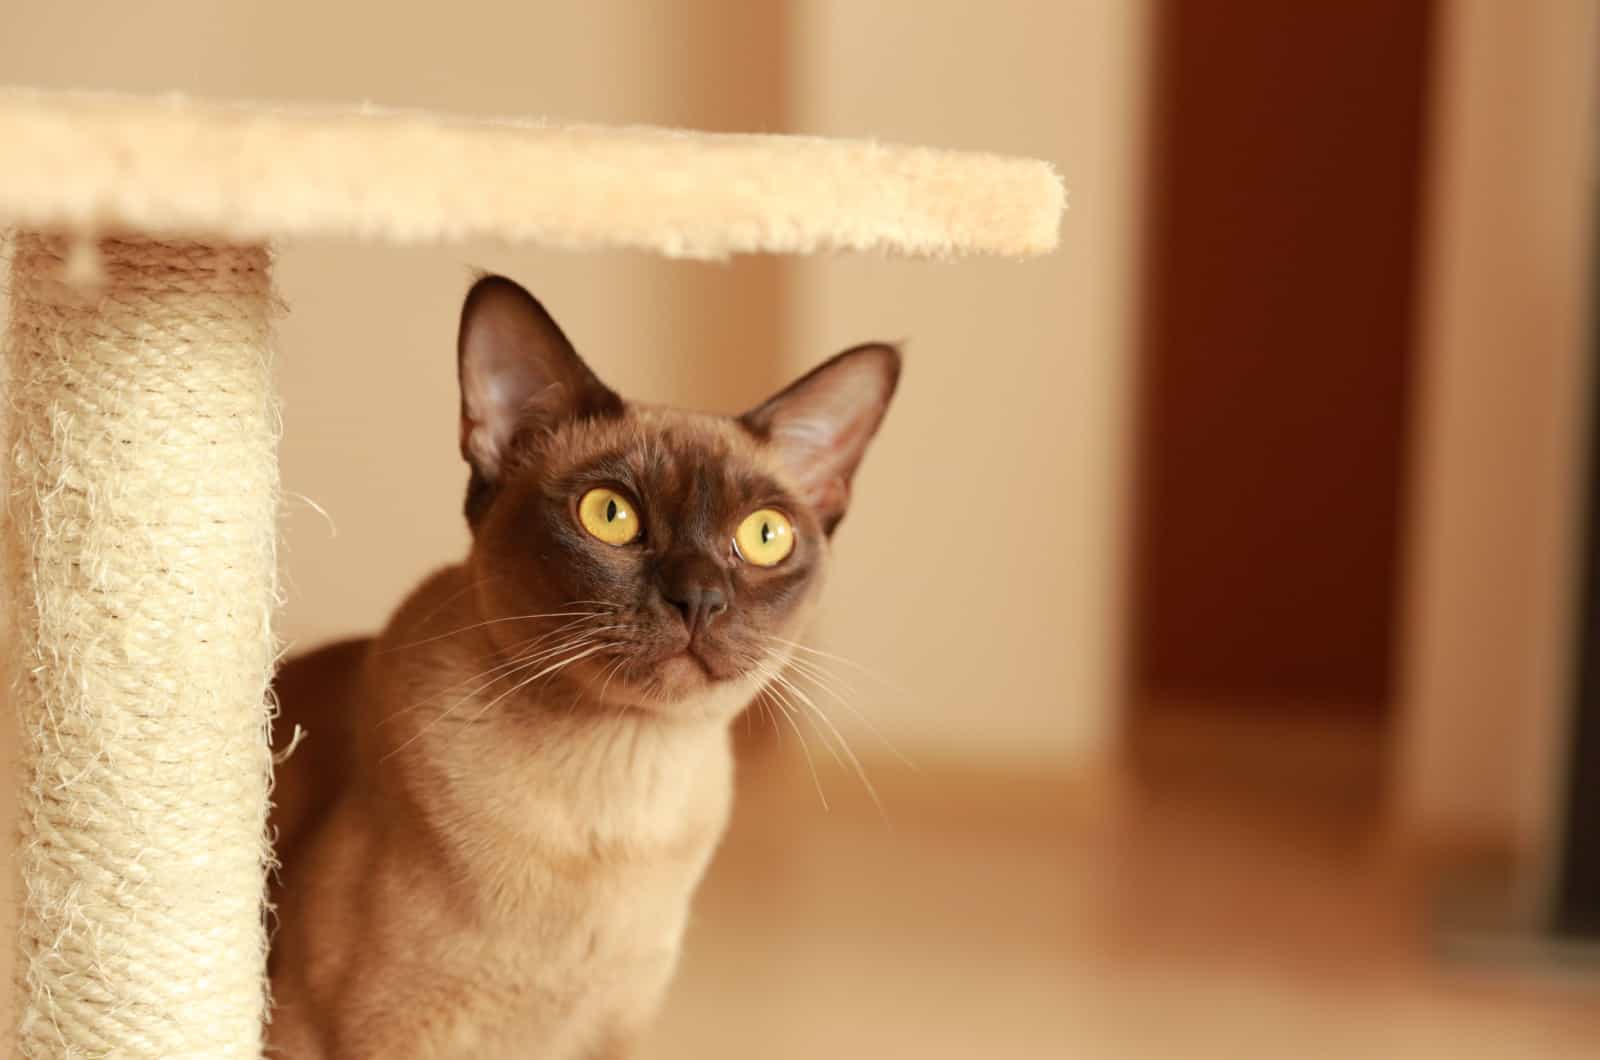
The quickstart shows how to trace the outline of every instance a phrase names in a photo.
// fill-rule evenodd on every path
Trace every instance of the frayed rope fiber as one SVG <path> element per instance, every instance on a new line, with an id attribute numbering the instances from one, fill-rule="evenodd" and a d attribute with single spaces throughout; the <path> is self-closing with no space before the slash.
<path id="1" fill-rule="evenodd" d="M 276 415 L 270 392 L 268 339 L 272 302 L 266 249 L 133 240 L 101 241 L 94 288 L 71 285 L 64 275 L 71 244 L 55 237 L 20 234 L 14 251 L 8 342 L 11 418 L 8 541 L 21 679 L 15 696 L 23 770 L 17 1052 L 26 1057 L 258 1057 L 265 1004 L 264 872 L 269 771 L 266 694 L 275 648 L 269 622 L 275 594 Z"/>

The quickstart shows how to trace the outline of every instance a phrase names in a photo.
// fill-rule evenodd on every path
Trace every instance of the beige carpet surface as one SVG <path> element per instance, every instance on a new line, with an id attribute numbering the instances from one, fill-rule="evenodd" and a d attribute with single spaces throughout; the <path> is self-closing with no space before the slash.
<path id="1" fill-rule="evenodd" d="M 1066 196 L 1059 175 L 1042 161 L 876 143 L 789 136 L 710 134 L 656 128 L 561 125 L 535 120 L 481 120 L 375 108 L 293 108 L 163 97 L 49 93 L 17 88 L 0 90 L 0 223 L 104 233 L 133 229 L 154 235 L 218 237 L 246 241 L 301 236 L 335 236 L 406 243 L 485 238 L 569 248 L 628 247 L 688 258 L 719 258 L 747 252 L 879 251 L 941 258 L 972 252 L 1031 257 L 1054 249 Z"/>

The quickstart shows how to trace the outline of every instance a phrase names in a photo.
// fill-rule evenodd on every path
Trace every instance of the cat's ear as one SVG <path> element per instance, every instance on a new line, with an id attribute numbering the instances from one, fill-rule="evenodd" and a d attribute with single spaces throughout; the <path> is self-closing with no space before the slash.
<path id="1" fill-rule="evenodd" d="M 619 414 L 623 407 L 621 399 L 601 383 L 583 361 L 543 306 L 519 284 L 500 276 L 484 276 L 472 286 L 463 304 L 458 337 L 458 370 L 461 400 L 460 443 L 462 454 L 473 469 L 474 486 L 496 484 L 505 468 L 513 440 L 520 431 L 549 429 L 563 421 L 590 416 Z"/>
<path id="2" fill-rule="evenodd" d="M 825 362 L 757 408 L 740 417 L 740 422 L 775 454 L 831 533 L 848 506 L 851 480 L 870 440 L 878 429 L 897 384 L 902 357 L 894 346 L 875 343 L 854 347 Z"/>

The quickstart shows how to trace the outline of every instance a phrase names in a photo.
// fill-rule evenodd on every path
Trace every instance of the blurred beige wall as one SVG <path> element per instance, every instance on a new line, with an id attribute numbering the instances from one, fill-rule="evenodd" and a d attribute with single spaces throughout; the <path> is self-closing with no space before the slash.
<path id="1" fill-rule="evenodd" d="M 979 11 L 966 5 L 742 4 L 730 0 L 572 5 L 461 4 L 445 9 L 298 3 L 12 4 L 0 11 L 0 81 L 303 100 L 371 100 L 479 113 L 540 113 L 572 118 L 859 135 L 1040 155 L 1059 163 L 1075 194 L 1061 255 L 1043 262 L 932 264 L 841 258 L 795 264 L 763 258 L 705 267 L 621 253 L 571 255 L 480 246 L 409 250 L 339 244 L 286 245 L 278 283 L 291 309 L 280 329 L 279 383 L 284 405 L 285 603 L 281 628 L 295 647 L 377 625 L 417 577 L 465 548 L 458 507 L 463 477 L 454 442 L 453 322 L 469 264 L 508 271 L 536 290 L 603 375 L 633 396 L 733 411 L 836 349 L 873 336 L 910 339 L 906 387 L 863 477 L 820 636 L 904 688 L 904 695 L 861 681 L 855 700 L 911 758 L 958 756 L 1060 764 L 1100 748 L 1114 703 L 1124 403 L 1143 51 L 1143 5 L 1025 1 Z"/>
<path id="2" fill-rule="evenodd" d="M 690 265 L 625 253 L 560 254 L 483 245 L 411 250 L 324 243 L 282 246 L 277 279 L 291 310 L 280 327 L 278 377 L 284 410 L 284 606 L 280 627 L 293 648 L 376 626 L 425 570 L 461 555 L 463 470 L 456 452 L 453 328 L 469 264 L 509 272 L 538 292 L 600 372 L 628 395 L 734 412 L 832 351 L 870 337 L 910 339 L 906 387 L 861 481 L 857 508 L 846 524 L 822 639 L 906 689 L 895 694 L 841 671 L 896 746 L 918 762 L 954 757 L 1059 766 L 1099 754 L 1114 706 L 1126 378 L 1144 27 L 1142 4 L 1025 1 L 976 9 L 964 4 L 741 3 L 736 0 L 606 0 L 576 6 L 462 2 L 444 7 L 364 3 L 86 1 L 0 4 L 0 83 L 313 101 L 362 100 L 484 114 L 544 114 L 573 119 L 860 135 L 1041 155 L 1059 164 L 1075 193 L 1061 254 L 1045 262 L 930 265 L 870 259 Z"/>
<path id="3" fill-rule="evenodd" d="M 690 266 L 627 253 L 559 254 L 486 245 L 406 250 L 325 243 L 284 246 L 278 282 L 292 310 L 280 329 L 279 383 L 284 402 L 285 635 L 296 645 L 375 626 L 421 573 L 463 551 L 452 346 L 455 315 L 470 264 L 510 272 L 538 292 L 602 374 L 631 396 L 734 411 L 834 350 L 871 337 L 907 340 L 904 389 L 860 478 L 818 640 L 886 677 L 885 686 L 841 668 L 857 706 L 913 761 L 960 759 L 1055 768 L 1097 760 L 1108 746 L 1120 700 L 1123 546 L 1149 7 L 1145 0 L 1010 0 L 1002 4 L 601 0 L 578 6 L 463 2 L 444 7 L 273 0 L 48 3 L 0 3 L 0 82 L 303 100 L 357 100 L 473 112 L 853 135 L 1039 155 L 1057 163 L 1072 191 L 1060 253 L 1044 261 L 931 264 L 848 257 Z M 1574 173 L 1593 158 L 1595 5 L 1589 0 L 1444 0 L 1425 301 L 1403 733 L 1395 765 L 1402 816 L 1425 829 L 1488 827 L 1529 835 L 1542 816 L 1558 709 L 1572 516 L 1564 478 L 1576 465 L 1583 394 L 1580 264 L 1592 230 Z M 839 712 L 857 747 L 873 750 L 862 722 Z"/>
<path id="4" fill-rule="evenodd" d="M 1058 254 L 1036 262 L 975 261 L 949 266 L 834 257 L 799 262 L 792 303 L 792 365 L 868 337 L 907 340 L 902 391 L 862 475 L 853 512 L 841 529 L 837 579 L 826 600 L 822 633 L 828 648 L 872 664 L 911 693 L 873 699 L 870 713 L 891 742 L 912 754 L 1037 764 L 1091 761 L 1107 748 L 1119 699 L 1126 464 L 1147 31 L 1145 4 L 1043 0 L 981 6 L 956 1 L 920 4 L 913 20 L 901 5 L 822 0 L 795 8 L 794 119 L 804 129 L 1035 155 L 1054 160 L 1066 177 L 1071 201 Z"/>
<path id="5" fill-rule="evenodd" d="M 1398 809 L 1401 824 L 1431 835 L 1537 846 L 1547 818 L 1556 775 L 1571 651 L 1569 617 L 1576 603 L 1578 506 L 1590 388 L 1588 357 L 1589 271 L 1594 228 L 1598 7 L 1590 0 L 1543 0 L 1535 4 L 1455 0 L 1441 4 L 1429 237 L 1425 253 L 1408 631 L 1404 652 L 1402 727 L 1396 761 Z"/>

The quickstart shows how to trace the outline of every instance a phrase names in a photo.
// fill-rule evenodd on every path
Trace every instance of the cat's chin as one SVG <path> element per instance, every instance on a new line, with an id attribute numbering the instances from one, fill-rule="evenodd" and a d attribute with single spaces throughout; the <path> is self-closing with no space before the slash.
<path id="1" fill-rule="evenodd" d="M 663 671 L 681 671 L 691 683 L 698 680 L 700 684 L 714 684 L 725 681 L 735 680 L 744 675 L 738 667 L 712 653 L 711 654 L 691 645 L 666 657 L 661 663 Z"/>
<path id="2" fill-rule="evenodd" d="M 687 648 L 662 657 L 653 664 L 654 685 L 658 690 L 659 700 L 669 708 L 680 701 L 697 701 L 720 686 L 737 680 L 743 675 L 737 670 L 704 653 Z"/>
<path id="3" fill-rule="evenodd" d="M 762 682 L 756 674 L 747 674 L 724 680 L 702 680 L 696 688 L 688 689 L 677 695 L 668 695 L 653 708 L 657 713 L 677 719 L 721 723 L 729 722 L 745 709 L 758 693 Z"/>
<path id="4" fill-rule="evenodd" d="M 688 650 L 681 650 L 650 662 L 650 680 L 636 694 L 618 686 L 623 682 L 614 682 L 607 698 L 631 709 L 669 719 L 700 721 L 726 721 L 737 715 L 756 696 L 762 682 L 758 675 Z"/>

